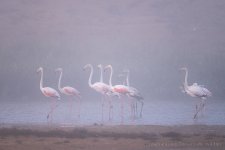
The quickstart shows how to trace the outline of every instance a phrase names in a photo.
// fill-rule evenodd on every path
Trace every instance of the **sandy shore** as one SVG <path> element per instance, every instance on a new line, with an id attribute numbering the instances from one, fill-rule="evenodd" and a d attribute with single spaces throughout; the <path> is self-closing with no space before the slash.
<path id="1" fill-rule="evenodd" d="M 0 125 L 0 150 L 38 150 L 42 149 L 47 150 L 85 150 L 130 150 L 134 150 L 167 149 L 184 149 L 199 150 L 216 149 L 220 150 L 225 149 L 225 126 L 190 125 L 174 126 L 162 126 L 152 125 L 128 126 L 124 125 L 118 126 L 105 126 L 97 125 L 81 127 L 82 126 L 54 125 L 49 126 L 45 125 Z"/>

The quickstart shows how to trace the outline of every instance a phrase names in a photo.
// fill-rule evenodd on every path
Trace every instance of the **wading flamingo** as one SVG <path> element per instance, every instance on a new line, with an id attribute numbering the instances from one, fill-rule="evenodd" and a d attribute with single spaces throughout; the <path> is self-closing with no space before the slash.
<path id="1" fill-rule="evenodd" d="M 105 72 L 107 69 L 110 69 L 110 71 L 109 86 L 111 87 L 111 91 L 116 92 L 114 93 L 119 93 L 120 95 L 124 95 L 126 96 L 129 92 L 129 88 L 127 86 L 123 85 L 114 85 L 113 87 L 112 82 L 113 69 L 111 65 L 107 65 L 104 69 Z M 124 114 L 124 103 L 122 99 L 121 102 L 121 115 L 122 123 L 124 119 L 123 120 Z M 120 96 L 119 97 L 120 99 Z"/>
<path id="2" fill-rule="evenodd" d="M 89 86 L 90 87 L 96 91 L 97 92 L 101 94 L 102 96 L 101 101 L 102 99 L 102 122 L 103 120 L 103 112 L 104 102 L 106 97 L 106 93 L 108 93 L 109 89 L 110 89 L 107 85 L 102 82 L 94 82 L 96 83 L 92 84 L 93 70 L 93 66 L 90 64 L 88 64 L 84 66 L 83 70 L 87 70 L 85 69 L 90 68 L 91 70 L 88 82 Z M 100 78 L 100 81 L 102 80 L 101 76 Z"/>
<path id="3" fill-rule="evenodd" d="M 112 101 L 112 97 L 118 96 L 119 98 L 119 93 L 113 92 L 110 86 L 104 83 L 103 80 L 103 66 L 100 64 L 99 63 L 98 67 L 100 70 L 100 82 L 103 84 L 101 85 L 105 87 L 103 88 L 108 90 L 105 92 L 105 96 L 107 96 L 109 104 L 108 103 L 109 107 L 109 120 L 111 120 L 112 116 L 111 118 L 111 113 L 113 117 L 113 108 Z M 104 102 L 103 100 L 103 104 L 104 106 Z"/>
<path id="4" fill-rule="evenodd" d="M 127 74 L 126 77 L 126 83 L 128 87 L 129 91 L 129 93 L 127 93 L 128 97 L 135 99 L 136 101 L 137 102 L 141 103 L 141 106 L 140 117 L 142 117 L 142 112 L 144 103 L 143 100 L 144 99 L 139 91 L 135 88 L 130 86 L 129 80 L 130 72 L 127 68 L 126 70 L 122 71 Z M 137 104 L 136 102 L 136 106 L 134 108 L 134 114 L 137 110 Z"/>
<path id="5" fill-rule="evenodd" d="M 194 118 L 196 118 L 199 112 L 203 109 L 204 109 L 205 105 L 205 99 L 210 96 L 212 96 L 212 94 L 209 90 L 202 86 L 197 84 L 198 83 L 192 83 L 194 84 L 189 86 L 187 81 L 188 75 L 188 69 L 185 67 L 181 68 L 182 71 L 185 71 L 185 80 L 183 84 L 183 92 L 184 92 L 190 96 L 193 97 L 200 98 L 201 100 L 199 107 L 199 109 L 197 104 L 196 106 L 196 112 L 194 116 Z"/>
<path id="6" fill-rule="evenodd" d="M 56 99 L 60 100 L 60 96 L 58 92 L 54 89 L 49 87 L 43 87 L 43 68 L 41 67 L 37 69 L 37 73 L 41 73 L 40 85 L 40 89 L 44 96 L 48 97 L 53 98 L 51 102 L 51 108 L 47 116 L 47 121 L 49 118 L 50 115 L 51 117 L 51 121 L 52 123 L 52 118 L 53 112 L 56 107 Z"/>
<path id="7" fill-rule="evenodd" d="M 58 68 L 54 71 L 61 73 L 60 74 L 58 82 L 58 89 L 61 93 L 66 95 L 71 96 L 77 97 L 79 101 L 78 108 L 78 116 L 80 119 L 80 107 L 81 99 L 80 101 L 81 97 L 80 92 L 76 89 L 72 87 L 69 86 L 61 87 L 61 81 L 63 73 L 63 69 L 62 68 Z M 70 109 L 70 113 L 72 110 L 72 106 L 73 100 L 71 99 Z"/>

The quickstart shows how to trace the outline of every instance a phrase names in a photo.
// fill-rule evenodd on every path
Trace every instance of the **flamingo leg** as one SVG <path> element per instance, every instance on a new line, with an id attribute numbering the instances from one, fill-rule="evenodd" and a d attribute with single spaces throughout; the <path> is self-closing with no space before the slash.
<path id="1" fill-rule="evenodd" d="M 202 99 L 202 112 L 201 110 L 202 114 L 203 116 L 205 112 L 205 101 L 206 100 Z"/>
<path id="2" fill-rule="evenodd" d="M 52 105 L 52 101 L 51 99 L 50 106 L 50 110 L 47 115 L 47 120 L 49 123 L 49 117 L 51 117 L 50 114 L 52 110 L 53 104 Z"/>
<path id="3" fill-rule="evenodd" d="M 110 113 L 109 111 L 110 115 L 109 118 L 110 116 L 109 120 L 112 120 L 113 116 L 113 110 L 112 97 L 109 97 L 110 101 L 109 99 L 109 105 Z"/>
<path id="4" fill-rule="evenodd" d="M 72 110 L 73 106 L 73 98 L 71 98 L 70 101 L 69 106 L 70 104 L 69 108 L 69 112 L 71 115 L 72 117 L 73 111 L 72 113 L 73 109 Z"/>
<path id="5" fill-rule="evenodd" d="M 121 104 L 121 124 L 123 124 L 124 120 L 124 100 L 120 98 Z"/>
<path id="6" fill-rule="evenodd" d="M 80 116 L 81 106 L 81 100 L 79 96 L 78 99 L 79 102 L 78 107 L 78 117 L 80 120 Z"/>
<path id="7" fill-rule="evenodd" d="M 131 99 L 129 100 L 130 104 L 130 108 L 131 114 L 131 118 L 133 121 L 133 104 Z"/>
<path id="8" fill-rule="evenodd" d="M 104 114 L 104 104 L 105 98 L 103 94 L 101 99 L 102 103 L 102 123 L 104 118 L 103 112 Z"/>
<path id="9" fill-rule="evenodd" d="M 113 110 L 112 97 L 110 97 L 110 120 L 114 119 L 113 118 Z"/>
<path id="10" fill-rule="evenodd" d="M 113 102 L 112 102 L 110 108 L 111 108 L 111 112 L 112 116 L 111 119 L 115 118 L 114 117 L 114 111 Z"/>
<path id="11" fill-rule="evenodd" d="M 134 119 L 134 104 L 132 99 L 130 97 L 130 102 L 131 114 L 131 118 L 133 122 Z"/>
<path id="12" fill-rule="evenodd" d="M 194 120 L 195 119 L 200 111 L 202 111 L 203 107 L 204 107 L 204 103 L 202 103 L 202 100 L 200 104 L 199 105 L 199 109 L 197 105 L 196 106 L 196 112 L 194 116 Z"/>
<path id="13" fill-rule="evenodd" d="M 143 112 L 144 102 L 142 102 L 142 104 L 140 116 L 142 117 Z"/>
<path id="14" fill-rule="evenodd" d="M 197 116 L 198 112 L 199 112 L 198 105 L 196 103 L 196 112 L 194 116 L 194 120 Z"/>
<path id="15" fill-rule="evenodd" d="M 130 116 L 133 121 L 133 110 L 132 97 L 131 97 L 128 95 L 127 94 L 128 98 L 128 104 L 130 108 L 131 116 Z"/>
<path id="16" fill-rule="evenodd" d="M 109 97 L 109 120 L 111 120 L 111 99 Z"/>
<path id="17" fill-rule="evenodd" d="M 142 116 L 142 115 L 144 103 L 143 101 L 140 101 L 141 105 L 140 116 L 141 118 Z"/>
<path id="18" fill-rule="evenodd" d="M 135 117 L 137 115 L 138 111 L 138 104 L 136 100 L 135 105 L 135 109 L 134 107 L 135 111 Z"/>
<path id="19" fill-rule="evenodd" d="M 55 105 L 56 101 L 57 100 L 53 99 L 51 101 L 51 107 L 49 112 L 47 116 L 47 120 L 49 120 L 49 116 L 51 120 L 50 121 L 51 124 L 53 120 L 53 112 L 56 106 L 56 103 Z"/>

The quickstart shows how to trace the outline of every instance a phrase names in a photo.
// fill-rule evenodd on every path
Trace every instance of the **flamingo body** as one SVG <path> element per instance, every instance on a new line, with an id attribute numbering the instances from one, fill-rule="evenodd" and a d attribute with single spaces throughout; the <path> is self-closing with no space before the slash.
<path id="1" fill-rule="evenodd" d="M 71 96 L 80 96 L 80 92 L 74 88 L 69 86 L 64 86 L 66 87 L 63 87 L 61 92 L 66 95 Z"/>
<path id="2" fill-rule="evenodd" d="M 129 93 L 129 88 L 127 86 L 123 85 L 116 85 L 112 87 L 114 89 L 112 90 L 118 93 L 123 94 L 124 94 L 124 95 L 128 93 Z"/>
<path id="3" fill-rule="evenodd" d="M 104 83 L 100 82 L 96 82 L 90 87 L 92 88 L 96 91 L 104 95 L 105 94 L 110 90 L 110 87 Z"/>
<path id="4" fill-rule="evenodd" d="M 198 85 L 196 84 L 198 83 L 194 83 L 193 85 L 187 87 L 185 91 L 186 91 L 187 94 L 193 97 L 202 98 L 200 99 L 205 99 L 210 96 L 212 95 L 210 91 L 207 89 Z"/>
<path id="5" fill-rule="evenodd" d="M 183 84 L 183 91 L 187 94 L 192 97 L 198 97 L 196 98 L 206 99 L 208 97 L 212 96 L 212 93 L 207 89 L 203 86 L 201 85 L 196 84 L 198 83 L 193 83 L 193 84 L 189 86 L 187 81 L 188 75 L 188 69 L 186 68 L 182 68 L 180 69 L 185 71 L 185 82 Z"/>
<path id="6" fill-rule="evenodd" d="M 49 87 L 43 87 L 41 90 L 42 93 L 47 97 L 58 98 L 56 99 L 60 100 L 60 96 L 58 92 L 54 89 Z"/>
<path id="7" fill-rule="evenodd" d="M 41 72 L 39 73 L 41 73 L 40 85 L 40 89 L 44 96 L 48 97 L 57 98 L 59 101 L 60 97 L 60 96 L 58 92 L 54 89 L 50 87 L 43 87 L 43 68 L 41 67 L 37 69 L 37 73 Z"/>
<path id="8" fill-rule="evenodd" d="M 61 93 L 69 96 L 75 96 L 80 97 L 80 92 L 76 89 L 70 86 L 67 86 L 61 87 L 61 82 L 63 71 L 63 69 L 61 68 L 57 68 L 56 71 L 59 72 L 60 72 L 60 74 L 58 84 L 58 88 Z"/>
<path id="9" fill-rule="evenodd" d="M 138 100 L 143 100 L 144 99 L 141 94 L 137 89 L 133 87 L 129 87 L 129 93 L 128 94 L 129 96 L 134 98 Z"/>
<path id="10" fill-rule="evenodd" d="M 86 64 L 88 65 L 85 65 L 83 69 L 85 70 L 87 70 L 85 69 L 89 67 L 91 70 L 91 72 L 89 78 L 89 82 L 88 80 L 89 87 L 90 87 L 96 91 L 97 92 L 102 94 L 103 95 L 107 93 L 111 89 L 110 86 L 102 82 L 102 79 L 100 79 L 100 82 L 96 82 L 92 84 L 91 81 L 92 81 L 93 71 L 93 66 L 90 64 Z"/>

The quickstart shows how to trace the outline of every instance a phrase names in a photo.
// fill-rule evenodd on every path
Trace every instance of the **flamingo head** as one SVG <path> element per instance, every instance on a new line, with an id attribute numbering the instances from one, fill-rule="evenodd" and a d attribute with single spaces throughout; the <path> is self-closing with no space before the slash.
<path id="1" fill-rule="evenodd" d="M 91 69 L 92 65 L 90 64 L 86 64 L 83 68 L 84 72 L 89 66 Z"/>
<path id="2" fill-rule="evenodd" d="M 104 72 L 108 69 L 113 67 L 110 65 L 108 65 L 104 67 Z"/>
<path id="3" fill-rule="evenodd" d="M 181 71 L 185 71 L 189 70 L 185 67 L 180 68 Z"/>
<path id="4" fill-rule="evenodd" d="M 100 64 L 97 66 L 100 70 L 102 68 L 102 64 Z"/>
<path id="5" fill-rule="evenodd" d="M 38 73 L 43 71 L 43 68 L 41 67 L 39 67 L 36 72 Z"/>
<path id="6" fill-rule="evenodd" d="M 64 70 L 62 68 L 58 68 L 54 71 L 58 72 L 62 72 Z"/>

